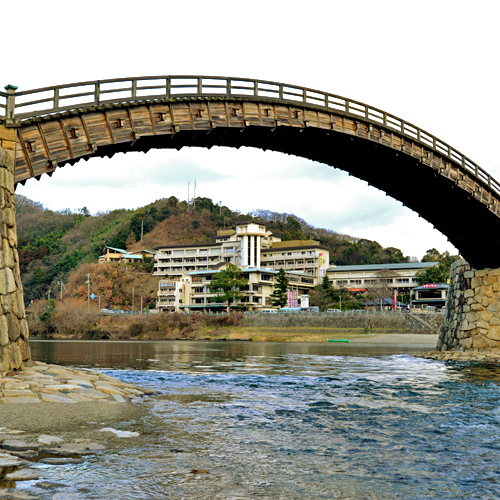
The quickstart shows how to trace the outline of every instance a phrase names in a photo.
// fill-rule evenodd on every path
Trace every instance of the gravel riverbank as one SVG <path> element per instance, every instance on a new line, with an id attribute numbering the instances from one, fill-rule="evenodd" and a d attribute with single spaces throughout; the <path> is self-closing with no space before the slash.
<path id="1" fill-rule="evenodd" d="M 33 366 L 17 372 L 6 372 L 0 380 L 0 498 L 18 499 L 41 498 L 52 486 L 43 482 L 43 470 L 41 464 L 56 466 L 82 463 L 90 456 L 96 455 L 111 447 L 131 446 L 134 440 L 140 440 L 151 424 L 151 415 L 146 419 L 147 410 L 138 400 L 146 391 L 93 370 L 72 368 L 38 362 L 34 362 Z M 29 493 L 17 490 L 17 482 L 41 480 Z"/>

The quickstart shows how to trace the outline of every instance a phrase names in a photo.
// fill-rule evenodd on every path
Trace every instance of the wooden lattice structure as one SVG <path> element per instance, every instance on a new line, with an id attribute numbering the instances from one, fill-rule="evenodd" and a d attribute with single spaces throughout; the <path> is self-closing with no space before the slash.
<path id="1" fill-rule="evenodd" d="M 152 148 L 180 148 L 186 146 L 249 146 L 297 155 L 341 168 L 379 188 L 416 211 L 442 231 L 475 267 L 500 266 L 499 238 L 490 224 L 497 224 L 500 216 L 500 184 L 484 170 L 460 152 L 431 134 L 395 116 L 368 105 L 326 92 L 273 82 L 240 78 L 197 76 L 156 76 L 82 82 L 19 92 L 10 85 L 0 95 L 0 120 L 8 127 L 17 128 L 15 183 L 23 183 L 30 178 L 52 173 L 59 167 L 95 156 L 111 156 L 117 152 L 146 151 Z M 464 230 L 464 223 L 473 218 L 475 231 L 488 232 L 488 250 L 478 251 L 476 243 Z M 455 209 L 462 213 L 462 218 L 452 213 Z"/>

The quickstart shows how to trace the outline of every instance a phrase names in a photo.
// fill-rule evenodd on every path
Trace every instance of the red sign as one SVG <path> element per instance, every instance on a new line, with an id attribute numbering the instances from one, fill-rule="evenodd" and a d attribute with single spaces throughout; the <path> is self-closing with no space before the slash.
<path id="1" fill-rule="evenodd" d="M 364 288 L 348 288 L 348 292 L 366 292 L 366 289 Z"/>
<path id="2" fill-rule="evenodd" d="M 437 284 L 433 283 L 435 284 L 423 284 L 423 288 L 437 288 Z"/>

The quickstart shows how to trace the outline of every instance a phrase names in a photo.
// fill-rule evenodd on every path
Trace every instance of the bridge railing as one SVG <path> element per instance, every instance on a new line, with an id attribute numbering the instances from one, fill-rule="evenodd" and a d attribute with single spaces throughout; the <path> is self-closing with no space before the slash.
<path id="1" fill-rule="evenodd" d="M 61 85 L 11 93 L 0 92 L 0 118 L 13 118 L 21 120 L 71 110 L 108 104 L 125 103 L 143 100 L 170 98 L 229 97 L 266 99 L 288 103 L 297 103 L 315 106 L 356 118 L 369 121 L 395 131 L 405 137 L 418 141 L 457 164 L 500 194 L 500 184 L 485 171 L 464 155 L 436 137 L 412 124 L 379 109 L 344 97 L 304 87 L 262 80 L 212 76 L 181 76 L 150 76 L 90 81 Z"/>

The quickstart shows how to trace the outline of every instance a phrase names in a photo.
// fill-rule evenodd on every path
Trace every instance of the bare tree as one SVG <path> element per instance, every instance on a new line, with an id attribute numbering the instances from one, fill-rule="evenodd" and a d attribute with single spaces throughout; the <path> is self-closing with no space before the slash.
<path id="1" fill-rule="evenodd" d="M 386 301 L 385 299 L 391 297 L 393 288 L 392 284 L 394 279 L 399 276 L 398 272 L 384 268 L 377 272 L 374 279 L 369 283 L 365 283 L 368 296 L 373 300 L 375 308 L 378 304 L 382 311 Z"/>

